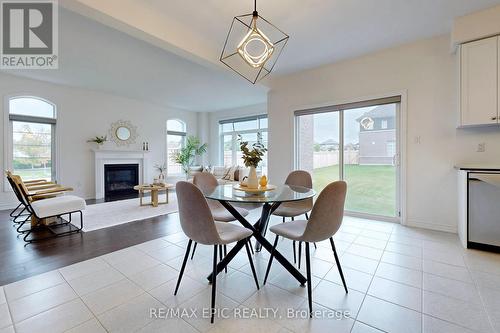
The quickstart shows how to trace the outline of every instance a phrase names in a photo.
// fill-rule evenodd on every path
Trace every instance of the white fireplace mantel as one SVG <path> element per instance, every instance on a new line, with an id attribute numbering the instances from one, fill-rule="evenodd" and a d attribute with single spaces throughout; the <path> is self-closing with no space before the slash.
<path id="1" fill-rule="evenodd" d="M 149 179 L 148 174 L 149 167 L 148 158 L 148 151 L 136 150 L 120 150 L 98 149 L 92 149 L 95 159 L 95 198 L 100 199 L 104 198 L 104 166 L 107 164 L 139 164 L 139 183 L 143 184 L 145 179 Z"/>

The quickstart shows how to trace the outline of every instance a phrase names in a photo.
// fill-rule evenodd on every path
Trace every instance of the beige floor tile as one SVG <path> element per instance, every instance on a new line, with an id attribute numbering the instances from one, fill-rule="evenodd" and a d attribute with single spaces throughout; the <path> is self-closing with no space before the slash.
<path id="1" fill-rule="evenodd" d="M 78 297 L 73 290 L 66 282 L 43 290 L 8 303 L 9 305 L 12 317 L 14 323 L 17 323 L 64 303 L 65 303 Z"/>
<path id="2" fill-rule="evenodd" d="M 71 329 L 65 332 L 68 333 L 106 333 L 106 331 L 97 319 L 92 319 Z"/>
<path id="3" fill-rule="evenodd" d="M 142 294 L 142 295 L 132 299 L 123 304 L 108 311 L 98 316 L 100 322 L 108 332 L 134 332 L 142 328 L 155 320 L 151 315 L 151 309 L 163 308 L 162 304 L 148 294 Z"/>
<path id="4" fill-rule="evenodd" d="M 0 329 L 0 333 L 15 333 L 14 326 L 7 326 L 9 327 L 1 328 Z"/>
<path id="5" fill-rule="evenodd" d="M 81 276 L 74 279 L 68 281 L 69 285 L 75 290 L 78 295 L 82 296 L 112 284 L 126 278 L 125 276 L 110 266 L 108 266 L 102 270 L 93 272 L 87 275 Z"/>
<path id="6" fill-rule="evenodd" d="M 72 280 L 80 277 L 85 276 L 104 269 L 110 267 L 105 261 L 100 258 L 95 258 L 81 262 L 59 269 L 59 271 L 62 275 L 66 281 Z"/>
<path id="7" fill-rule="evenodd" d="M 380 260 L 384 251 L 382 250 L 376 249 L 371 247 L 360 245 L 353 243 L 346 251 L 346 252 L 364 257 L 375 260 Z"/>
<path id="8" fill-rule="evenodd" d="M 423 333 L 472 333 L 476 332 L 460 326 L 427 315 L 423 315 Z"/>
<path id="9" fill-rule="evenodd" d="M 374 274 L 376 270 L 379 263 L 378 261 L 366 258 L 348 253 L 343 254 L 340 259 L 342 267 L 346 267 L 364 272 L 370 274 Z"/>
<path id="10" fill-rule="evenodd" d="M 169 266 L 161 264 L 145 270 L 129 277 L 136 284 L 143 289 L 147 291 L 159 286 L 169 281 L 177 278 L 179 272 Z"/>
<path id="11" fill-rule="evenodd" d="M 65 282 L 61 274 L 57 271 L 52 271 L 35 276 L 4 286 L 4 290 L 7 298 L 7 300 L 11 301 L 31 294 L 42 290 Z"/>
<path id="12" fill-rule="evenodd" d="M 9 326 L 13 324 L 11 317 L 8 306 L 6 303 L 0 305 L 0 328 L 4 328 Z"/>
<path id="13" fill-rule="evenodd" d="M 153 258 L 163 263 L 165 263 L 177 257 L 182 257 L 185 253 L 185 249 L 175 245 L 171 245 L 169 246 L 157 249 L 148 253 Z"/>
<path id="14" fill-rule="evenodd" d="M 2 287 L 0 287 L 0 304 L 4 304 L 6 301 L 5 293 L 4 292 L 4 288 Z"/>
<path id="15" fill-rule="evenodd" d="M 382 256 L 381 261 L 387 263 L 415 270 L 422 270 L 423 268 L 422 259 L 414 257 L 386 251 Z"/>
<path id="16" fill-rule="evenodd" d="M 423 268 L 424 272 L 429 273 L 447 278 L 461 281 L 469 283 L 473 283 L 471 276 L 467 268 L 459 266 L 456 266 L 429 260 L 423 260 Z"/>
<path id="17" fill-rule="evenodd" d="M 426 291 L 424 291 L 423 306 L 423 312 L 428 315 L 447 321 L 454 323 L 458 325 L 482 332 L 489 332 L 492 330 L 486 313 L 483 307 L 445 296 Z"/>
<path id="18" fill-rule="evenodd" d="M 175 287 L 177 282 L 177 278 L 169 281 L 153 289 L 148 292 L 150 294 L 161 302 L 167 306 L 172 307 L 177 306 L 182 303 L 183 303 L 209 287 L 208 282 L 205 284 L 200 283 L 200 282 L 189 277 L 185 273 L 181 281 L 177 295 L 174 295 Z"/>
<path id="19" fill-rule="evenodd" d="M 356 321 L 351 332 L 352 333 L 379 333 L 384 332 L 377 329 L 360 322 Z"/>
<path id="20" fill-rule="evenodd" d="M 373 275 L 359 271 L 346 267 L 342 267 L 346 283 L 349 289 L 353 289 L 362 293 L 366 293 L 373 277 Z M 324 279 L 335 283 L 343 286 L 339 271 L 335 265 L 327 274 Z"/>
<path id="21" fill-rule="evenodd" d="M 313 291 L 313 301 L 327 308 L 339 311 L 348 311 L 353 319 L 356 316 L 358 312 L 364 297 L 364 294 L 351 289 L 347 295 L 343 286 L 324 280 L 319 283 L 319 284 Z"/>
<path id="22" fill-rule="evenodd" d="M 409 308 L 416 311 L 421 312 L 422 306 L 422 289 L 414 287 L 396 282 L 378 277 L 375 277 L 372 282 L 369 289 L 368 294 L 375 297 Z"/>
<path id="23" fill-rule="evenodd" d="M 83 296 L 82 299 L 85 303 L 96 316 L 108 310 L 124 303 L 131 299 L 136 297 L 145 292 L 132 282 L 126 279 L 112 284 Z"/>
<path id="24" fill-rule="evenodd" d="M 422 253 L 422 248 L 417 246 L 408 245 L 390 241 L 387 245 L 385 250 L 390 252 L 397 253 L 401 254 L 418 258 L 422 258 L 423 254 Z"/>
<path id="25" fill-rule="evenodd" d="M 79 325 L 93 318 L 92 314 L 80 299 L 76 299 L 74 300 L 63 304 L 16 324 L 15 327 L 17 333 L 57 333 L 66 331 Z"/>
<path id="26" fill-rule="evenodd" d="M 420 333 L 422 329 L 422 314 L 404 307 L 369 296 L 367 296 L 363 303 L 359 314 L 357 320 L 374 327 L 389 333 L 399 333 L 403 332 L 410 333 Z"/>
<path id="27" fill-rule="evenodd" d="M 429 291 L 476 304 L 481 305 L 482 303 L 480 296 L 474 284 L 467 283 L 442 277 L 435 275 L 424 273 L 423 284 L 423 289 Z"/>
<path id="28" fill-rule="evenodd" d="M 217 280 L 217 290 L 226 296 L 234 300 L 239 303 L 244 301 L 257 291 L 257 287 L 256 286 L 253 278 L 243 273 L 238 271 L 234 271 L 226 276 L 223 276 Z"/>
<path id="29" fill-rule="evenodd" d="M 152 322 L 139 330 L 138 332 L 143 333 L 163 333 L 167 332 L 184 333 L 197 333 L 199 332 L 185 321 L 181 319 L 177 318 L 170 318 L 168 319 L 156 319 Z"/>
<path id="30" fill-rule="evenodd" d="M 420 271 L 410 269 L 395 265 L 384 263 L 380 263 L 380 264 L 375 275 L 387 279 L 419 288 L 422 288 L 422 278 L 423 273 Z"/>
<path id="31" fill-rule="evenodd" d="M 304 300 L 304 298 L 296 295 L 274 286 L 270 284 L 266 284 L 257 292 L 243 302 L 244 306 L 252 309 L 265 308 L 278 308 L 279 313 L 286 313 L 286 308 L 297 308 Z"/>

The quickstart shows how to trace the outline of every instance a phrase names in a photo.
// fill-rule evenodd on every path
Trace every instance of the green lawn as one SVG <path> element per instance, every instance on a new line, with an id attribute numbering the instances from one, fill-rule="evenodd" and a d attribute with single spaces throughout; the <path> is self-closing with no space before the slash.
<path id="1" fill-rule="evenodd" d="M 346 210 L 357 212 L 388 216 L 396 216 L 396 168 L 392 166 L 347 165 L 345 166 L 345 179 L 348 185 L 346 204 Z M 325 187 L 328 183 L 338 179 L 339 171 L 338 165 L 327 167 L 314 169 L 313 176 L 313 186 L 315 190 L 319 191 Z"/>
<path id="2" fill-rule="evenodd" d="M 46 179 L 50 180 L 51 178 L 51 169 L 49 168 L 36 168 L 34 169 L 20 169 L 14 170 L 14 172 L 12 173 L 19 175 L 23 180 L 38 179 Z"/>

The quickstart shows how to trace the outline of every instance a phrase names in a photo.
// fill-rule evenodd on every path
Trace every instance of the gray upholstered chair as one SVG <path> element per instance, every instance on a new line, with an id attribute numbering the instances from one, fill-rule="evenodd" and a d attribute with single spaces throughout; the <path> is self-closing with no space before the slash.
<path id="1" fill-rule="evenodd" d="M 282 217 L 284 223 L 286 220 L 286 218 L 291 218 L 292 222 L 297 217 L 301 215 L 305 215 L 307 221 L 308 217 L 308 212 L 310 212 L 313 206 L 313 198 L 294 202 L 283 203 L 274 211 L 273 215 Z M 285 180 L 285 184 L 295 186 L 300 186 L 312 189 L 313 185 L 312 182 L 312 178 L 309 172 L 302 170 L 295 170 L 290 173 Z M 296 248 L 295 240 L 293 244 L 294 263 L 298 262 L 297 261 Z M 299 267 L 300 269 L 301 253 L 301 244 L 299 241 Z M 317 246 L 314 244 L 315 248 Z"/>
<path id="2" fill-rule="evenodd" d="M 309 307 L 310 315 L 312 310 L 312 289 L 310 259 L 309 243 L 318 242 L 329 239 L 337 266 L 346 292 L 348 291 L 332 236 L 339 230 L 343 217 L 347 185 L 344 181 L 336 181 L 326 186 L 319 195 L 312 209 L 309 220 L 298 220 L 273 226 L 269 230 L 277 235 L 275 240 L 266 272 L 264 283 L 266 283 L 273 259 L 275 250 L 280 236 L 294 241 L 305 242 L 307 283 Z"/>
<path id="3" fill-rule="evenodd" d="M 212 278 L 211 323 L 214 321 L 214 314 L 216 291 L 217 263 L 217 252 L 218 246 L 224 245 L 244 240 L 247 254 L 257 288 L 259 289 L 258 281 L 249 248 L 248 239 L 252 235 L 252 231 L 240 226 L 228 223 L 214 221 L 209 205 L 200 189 L 188 182 L 181 181 L 176 184 L 176 190 L 178 202 L 180 222 L 183 231 L 189 239 L 186 251 L 174 293 L 176 296 L 189 255 L 191 245 L 193 241 L 201 244 L 213 246 L 213 269 Z"/>
<path id="4" fill-rule="evenodd" d="M 214 190 L 217 185 L 218 187 L 218 182 L 214 175 L 210 173 L 206 172 L 201 172 L 194 175 L 193 180 L 193 184 L 200 188 L 202 192 L 208 193 Z M 212 214 L 215 221 L 224 222 L 231 222 L 236 221 L 236 218 L 219 202 L 215 200 L 207 199 L 208 204 Z M 249 214 L 248 210 L 241 208 L 235 207 L 236 210 L 244 217 Z M 197 246 L 197 242 L 195 242 L 192 254 L 190 259 L 193 259 Z M 222 257 L 222 245 L 219 249 L 220 257 Z M 223 247 L 225 256 L 227 252 L 226 246 Z"/>

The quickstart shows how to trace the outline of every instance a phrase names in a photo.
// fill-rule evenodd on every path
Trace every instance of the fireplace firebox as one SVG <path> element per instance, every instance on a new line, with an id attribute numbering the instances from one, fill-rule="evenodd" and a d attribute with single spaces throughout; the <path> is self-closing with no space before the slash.
<path id="1" fill-rule="evenodd" d="M 139 183 L 139 164 L 104 164 L 104 179 L 105 201 L 110 201 L 137 197 L 137 192 L 132 188 Z"/>

